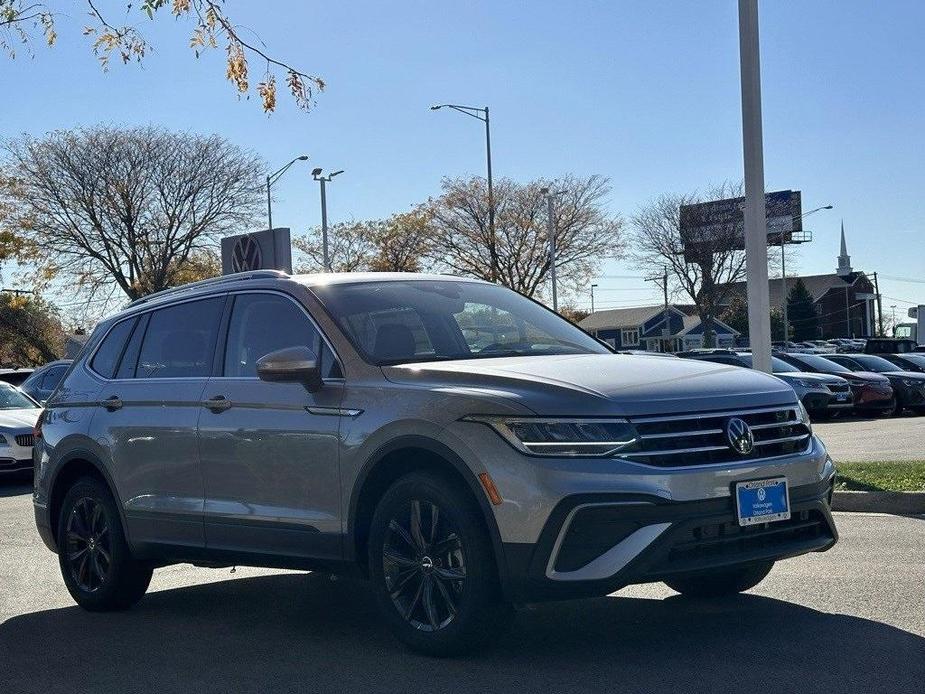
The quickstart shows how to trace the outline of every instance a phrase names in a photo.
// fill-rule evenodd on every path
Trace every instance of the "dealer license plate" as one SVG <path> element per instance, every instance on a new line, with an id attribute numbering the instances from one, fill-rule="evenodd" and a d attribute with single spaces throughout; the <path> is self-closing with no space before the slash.
<path id="1" fill-rule="evenodd" d="M 735 494 L 738 520 L 739 526 L 744 526 L 790 519 L 789 495 L 786 477 L 777 477 L 768 479 L 739 482 L 735 486 Z"/>

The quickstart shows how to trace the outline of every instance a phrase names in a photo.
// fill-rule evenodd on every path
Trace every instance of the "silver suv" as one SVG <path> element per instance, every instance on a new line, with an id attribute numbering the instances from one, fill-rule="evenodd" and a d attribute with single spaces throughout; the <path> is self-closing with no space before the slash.
<path id="1" fill-rule="evenodd" d="M 608 594 L 628 584 L 661 581 L 687 596 L 720 595 L 745 590 L 762 581 L 776 560 L 830 548 L 838 538 L 829 509 L 835 468 L 791 388 L 770 375 L 700 362 L 618 354 L 544 307 L 508 289 L 475 280 L 408 274 L 290 275 L 261 271 L 199 282 L 144 298 L 100 325 L 51 398 L 36 430 L 34 507 L 37 527 L 46 545 L 58 554 L 64 582 L 76 602 L 90 610 L 126 609 L 142 597 L 156 567 L 185 561 L 204 566 L 256 565 L 350 573 L 369 578 L 385 619 L 405 643 L 427 653 L 460 652 L 499 632 L 512 614 L 511 606 L 543 600 Z"/>

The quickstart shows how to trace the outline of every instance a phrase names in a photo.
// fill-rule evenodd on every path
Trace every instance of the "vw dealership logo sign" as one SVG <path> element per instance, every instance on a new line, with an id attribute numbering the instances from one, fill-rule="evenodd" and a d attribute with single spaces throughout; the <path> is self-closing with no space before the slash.
<path id="1" fill-rule="evenodd" d="M 726 434 L 728 442 L 732 449 L 742 455 L 749 455 L 754 449 L 754 436 L 752 431 L 746 422 L 739 418 L 731 418 L 726 425 Z"/>
<path id="2" fill-rule="evenodd" d="M 259 243 L 249 234 L 245 234 L 236 239 L 232 252 L 232 266 L 234 272 L 243 272 L 262 269 L 262 253 Z"/>

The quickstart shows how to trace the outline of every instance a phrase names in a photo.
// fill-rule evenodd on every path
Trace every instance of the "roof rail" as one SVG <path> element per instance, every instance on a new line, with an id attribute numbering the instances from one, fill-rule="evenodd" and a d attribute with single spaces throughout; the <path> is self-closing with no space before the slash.
<path id="1" fill-rule="evenodd" d="M 284 271 L 272 269 L 265 269 L 236 273 L 210 278 L 162 290 L 137 299 L 129 304 L 128 308 L 143 304 L 159 298 L 180 294 L 197 289 L 239 280 L 259 279 L 288 277 L 289 275 Z"/>

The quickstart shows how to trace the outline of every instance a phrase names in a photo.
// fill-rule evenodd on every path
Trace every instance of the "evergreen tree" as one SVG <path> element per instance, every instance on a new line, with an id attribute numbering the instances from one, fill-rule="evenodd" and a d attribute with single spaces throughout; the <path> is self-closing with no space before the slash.
<path id="1" fill-rule="evenodd" d="M 788 317 L 794 341 L 801 341 L 819 338 L 819 316 L 812 297 L 801 278 L 798 278 L 788 294 Z"/>

